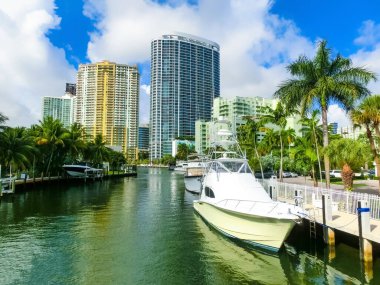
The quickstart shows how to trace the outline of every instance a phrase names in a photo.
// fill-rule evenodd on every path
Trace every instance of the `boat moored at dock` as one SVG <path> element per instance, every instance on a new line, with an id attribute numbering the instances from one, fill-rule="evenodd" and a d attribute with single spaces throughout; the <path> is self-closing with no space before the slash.
<path id="1" fill-rule="evenodd" d="M 73 165 L 64 165 L 62 166 L 68 175 L 73 177 L 80 178 L 90 177 L 93 178 L 101 178 L 103 175 L 103 169 L 101 169 L 93 168 L 87 165 L 75 164 L 71 164 Z"/>
<path id="2" fill-rule="evenodd" d="M 248 164 L 247 160 L 243 155 L 234 137 L 225 130 L 219 131 L 222 137 L 220 141 L 214 141 L 214 150 L 205 175 L 203 181 L 200 199 L 193 202 L 194 209 L 210 224 L 225 235 L 274 251 L 278 251 L 292 230 L 296 223 L 301 222 L 301 218 L 305 216 L 306 212 L 301 208 L 293 205 L 272 200 L 263 187 L 255 178 Z"/>

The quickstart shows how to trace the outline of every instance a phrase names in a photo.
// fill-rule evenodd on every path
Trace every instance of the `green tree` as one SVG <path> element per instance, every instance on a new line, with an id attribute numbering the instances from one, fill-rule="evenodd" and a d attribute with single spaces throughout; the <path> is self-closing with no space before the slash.
<path id="1" fill-rule="evenodd" d="M 180 160 L 187 160 L 188 155 L 195 152 L 195 149 L 193 145 L 190 146 L 184 143 L 179 143 L 178 146 L 177 151 L 176 158 Z"/>
<path id="2" fill-rule="evenodd" d="M 246 123 L 238 128 L 238 136 L 239 144 L 242 146 L 243 150 L 248 152 L 248 157 L 252 157 L 251 153 L 254 152 L 254 156 L 257 158 L 262 176 L 260 177 L 264 177 L 264 174 L 263 167 L 260 154 L 259 154 L 257 145 L 258 145 L 257 135 L 262 125 L 260 122 L 251 117 L 245 117 Z"/>
<path id="3" fill-rule="evenodd" d="M 271 135 L 274 135 L 278 137 L 278 141 L 274 140 L 271 144 L 269 140 L 268 142 L 272 146 L 279 144 L 280 148 L 280 168 L 279 173 L 280 177 L 280 181 L 283 181 L 283 167 L 284 147 L 287 143 L 289 146 L 294 137 L 294 130 L 286 130 L 287 120 L 288 117 L 293 114 L 296 113 L 293 108 L 286 108 L 283 104 L 279 102 L 275 109 L 267 107 L 264 109 L 267 114 L 263 115 L 260 120 L 262 125 L 268 124 L 272 124 L 278 126 L 279 130 L 271 133 Z"/>
<path id="4" fill-rule="evenodd" d="M 319 124 L 320 119 L 319 114 L 320 116 L 320 111 L 318 110 L 313 110 L 310 115 L 310 117 L 304 117 L 299 121 L 302 123 L 303 127 L 301 128 L 302 136 L 312 143 L 314 146 L 318 163 L 320 179 L 322 180 L 322 170 L 321 166 L 319 146 L 320 146 L 322 141 L 323 135 L 322 125 Z M 315 173 L 313 173 L 313 177 L 315 177 Z"/>
<path id="5" fill-rule="evenodd" d="M 65 140 L 68 138 L 69 134 L 58 119 L 54 119 L 49 116 L 43 119 L 40 124 L 35 126 L 34 129 L 35 132 L 37 145 L 46 147 L 48 158 L 46 169 L 46 173 L 50 175 L 50 167 L 53 160 L 56 167 L 60 167 L 63 163 L 65 155 L 64 151 L 65 144 Z"/>
<path id="6" fill-rule="evenodd" d="M 101 134 L 97 134 L 94 139 L 87 144 L 86 150 L 84 154 L 85 154 L 85 159 L 92 161 L 90 162 L 99 167 L 101 166 L 104 161 L 108 161 L 109 157 L 110 149 L 106 146 L 106 142 Z"/>
<path id="7" fill-rule="evenodd" d="M 5 128 L 6 127 L 1 124 L 5 123 L 8 119 L 8 117 L 7 117 L 1 113 L 0 114 L 0 130 Z"/>
<path id="8" fill-rule="evenodd" d="M 353 169 L 358 169 L 371 159 L 371 154 L 369 149 L 367 145 L 361 141 L 352 139 L 342 138 L 343 139 L 333 140 L 325 150 L 327 154 L 331 159 L 332 162 L 338 167 L 342 169 L 341 175 L 345 190 L 351 190 L 353 186 L 353 180 L 354 174 Z"/>
<path id="9" fill-rule="evenodd" d="M 380 115 L 380 94 L 375 96 L 367 97 L 359 104 L 358 108 L 356 108 L 350 112 L 351 119 L 355 126 L 364 126 L 366 130 L 366 135 L 369 141 L 371 151 L 375 161 L 377 173 L 380 173 L 380 158 L 379 151 L 376 146 L 375 136 L 372 131 L 374 129 L 379 139 L 380 137 L 379 131 Z M 380 191 L 380 179 L 379 181 L 379 193 Z"/>
<path id="10" fill-rule="evenodd" d="M 67 155 L 66 160 L 70 161 L 74 161 L 78 159 L 82 156 L 84 151 L 86 147 L 86 144 L 84 140 L 85 132 L 84 127 L 82 126 L 78 123 L 73 123 L 70 127 L 67 133 L 67 135 L 65 139 L 65 145 L 67 149 Z"/>
<path id="11" fill-rule="evenodd" d="M 331 50 L 327 48 L 327 42 L 323 40 L 319 44 L 315 57 L 311 60 L 304 56 L 300 56 L 296 61 L 287 66 L 287 69 L 294 78 L 284 81 L 275 93 L 275 97 L 280 98 L 288 107 L 301 106 L 301 114 L 317 105 L 321 111 L 322 116 L 323 136 L 323 146 L 327 147 L 329 143 L 328 134 L 328 123 L 327 112 L 329 105 L 333 102 L 339 102 L 341 106 L 347 110 L 351 109 L 355 101 L 370 94 L 366 86 L 370 80 L 376 80 L 375 74 L 361 67 L 353 67 L 350 59 L 344 58 L 338 54 L 335 58 L 331 58 Z M 329 177 L 330 165 L 329 158 L 326 151 L 324 156 L 324 160 L 326 175 L 326 186 L 330 188 L 330 175 Z"/>
<path id="12" fill-rule="evenodd" d="M 15 171 L 27 168 L 30 164 L 33 154 L 36 150 L 34 143 L 33 138 L 28 135 L 24 128 L 5 128 L 0 134 L 0 143 L 1 149 L 0 156 L 0 160 L 5 166 L 5 167 L 10 169 L 10 175 L 12 170 Z"/>
<path id="13" fill-rule="evenodd" d="M 296 139 L 295 146 L 291 152 L 293 157 L 295 161 L 299 162 L 303 162 L 304 165 L 309 166 L 304 170 L 308 171 L 306 172 L 311 171 L 314 184 L 315 187 L 318 187 L 318 182 L 316 178 L 315 168 L 315 164 L 318 160 L 318 156 L 314 148 L 314 146 L 311 140 L 305 137 L 299 137 Z M 322 174 L 320 173 L 320 174 L 322 178 Z"/>

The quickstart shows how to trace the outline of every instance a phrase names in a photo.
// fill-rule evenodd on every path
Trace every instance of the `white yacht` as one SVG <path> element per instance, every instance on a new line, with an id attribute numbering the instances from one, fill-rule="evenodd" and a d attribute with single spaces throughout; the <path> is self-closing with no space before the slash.
<path id="1" fill-rule="evenodd" d="M 199 200 L 194 201 L 193 205 L 195 210 L 210 224 L 225 235 L 274 251 L 278 251 L 293 228 L 306 214 L 300 207 L 272 200 L 263 187 L 255 178 L 248 164 L 247 159 L 243 156 L 239 146 L 231 133 L 226 130 L 219 130 L 218 133 L 222 140 L 213 142 L 214 151 L 208 166 L 207 171 L 203 179 L 201 195 Z"/>
<path id="2" fill-rule="evenodd" d="M 64 165 L 62 166 L 63 168 L 67 173 L 69 175 L 73 177 L 85 177 L 89 176 L 94 177 L 100 177 L 103 173 L 103 169 L 99 169 L 93 168 L 89 166 L 80 164 L 73 164 L 71 165 Z"/>

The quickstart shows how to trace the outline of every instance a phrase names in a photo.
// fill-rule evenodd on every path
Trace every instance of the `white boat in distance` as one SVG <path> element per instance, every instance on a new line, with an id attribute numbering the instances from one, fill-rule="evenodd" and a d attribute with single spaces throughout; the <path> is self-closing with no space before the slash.
<path id="1" fill-rule="evenodd" d="M 272 200 L 263 187 L 255 178 L 248 164 L 247 159 L 243 156 L 239 146 L 231 133 L 226 130 L 218 130 L 220 140 L 213 143 L 214 150 L 203 180 L 200 199 L 193 202 L 194 209 L 210 224 L 225 235 L 277 252 L 294 227 L 306 214 L 300 207 Z"/>
<path id="2" fill-rule="evenodd" d="M 201 192 L 202 182 L 203 177 L 206 170 L 206 164 L 208 159 L 209 158 L 205 156 L 193 155 L 194 156 L 189 156 L 188 160 L 187 165 L 185 168 L 184 179 L 185 187 L 187 191 L 199 194 Z"/>
<path id="3" fill-rule="evenodd" d="M 89 176 L 94 177 L 92 176 L 100 177 L 103 173 L 103 169 L 92 168 L 92 167 L 85 165 L 77 164 L 73 164 L 71 165 L 64 165 L 62 166 L 65 171 L 66 171 L 68 175 L 79 178 L 80 177 L 85 177 Z"/>

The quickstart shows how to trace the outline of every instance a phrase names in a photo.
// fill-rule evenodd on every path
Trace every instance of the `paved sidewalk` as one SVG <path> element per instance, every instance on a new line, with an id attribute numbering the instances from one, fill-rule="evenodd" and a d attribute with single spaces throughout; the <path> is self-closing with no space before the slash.
<path id="1" fill-rule="evenodd" d="M 354 180 L 354 184 L 354 188 L 353 191 L 357 192 L 380 195 L 379 188 L 379 181 L 377 180 Z M 289 183 L 303 185 L 314 186 L 314 183 L 310 176 L 305 177 L 303 176 L 299 176 L 301 177 L 293 178 L 283 178 L 283 182 L 285 183 Z M 331 183 L 330 187 L 333 189 L 342 190 L 344 189 L 342 185 L 335 184 Z M 325 184 L 323 183 L 318 183 L 319 188 L 320 187 L 325 188 Z M 355 187 L 358 184 L 366 184 L 364 185 Z"/>

